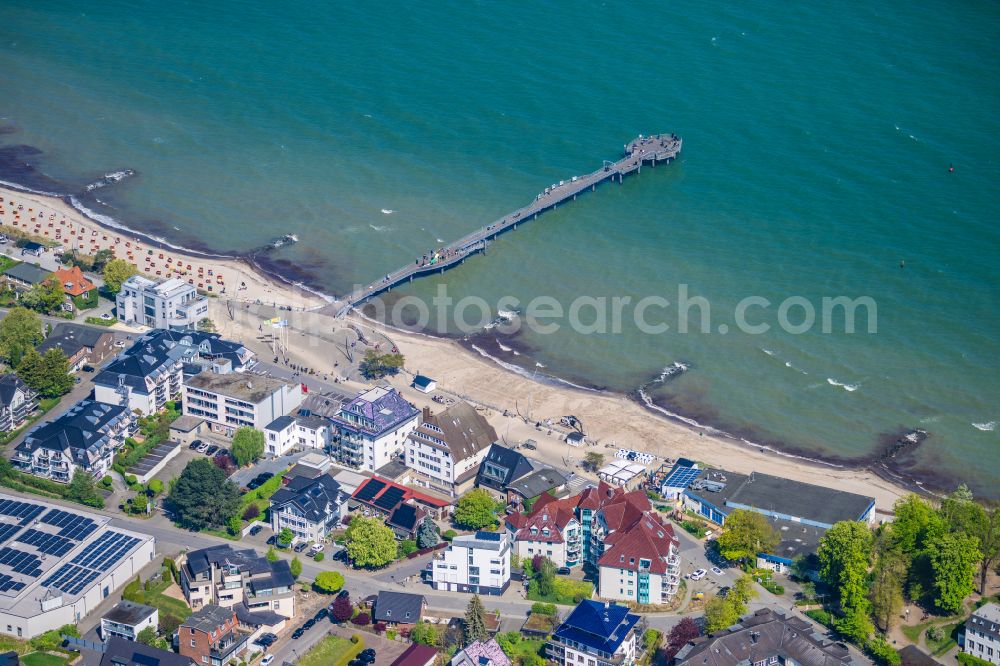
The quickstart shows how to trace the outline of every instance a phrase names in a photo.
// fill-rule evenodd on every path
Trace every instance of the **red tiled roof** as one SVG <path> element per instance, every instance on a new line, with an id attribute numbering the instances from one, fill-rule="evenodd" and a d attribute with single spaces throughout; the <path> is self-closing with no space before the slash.
<path id="1" fill-rule="evenodd" d="M 79 296 L 88 292 L 94 289 L 95 285 L 83 276 L 81 269 L 77 265 L 67 269 L 57 269 L 54 273 L 55 276 L 63 286 L 66 294 L 72 296 Z"/>
<path id="2" fill-rule="evenodd" d="M 671 525 L 664 525 L 648 515 L 626 530 L 610 534 L 604 544 L 611 544 L 598 561 L 598 566 L 637 571 L 641 560 L 644 559 L 650 562 L 649 569 L 651 573 L 666 574 L 667 566 L 666 558 L 670 555 L 670 545 L 679 543 Z"/>
<path id="3" fill-rule="evenodd" d="M 521 540 L 541 541 L 548 543 L 563 543 L 562 531 L 575 516 L 571 508 L 556 508 L 552 510 L 544 508 L 525 517 L 523 524 L 516 534 L 514 539 Z M 544 532 L 547 527 L 549 531 L 548 536 Z"/>

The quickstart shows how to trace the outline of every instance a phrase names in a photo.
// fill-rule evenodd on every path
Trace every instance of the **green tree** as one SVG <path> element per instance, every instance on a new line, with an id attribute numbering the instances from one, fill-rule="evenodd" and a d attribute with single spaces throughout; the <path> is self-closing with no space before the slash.
<path id="1" fill-rule="evenodd" d="M 584 463 L 590 470 L 595 472 L 603 467 L 605 458 L 603 454 L 595 451 L 585 453 Z"/>
<path id="2" fill-rule="evenodd" d="M 295 537 L 291 529 L 286 527 L 280 531 L 278 535 L 278 542 L 284 546 L 291 544 Z"/>
<path id="3" fill-rule="evenodd" d="M 773 527 L 767 518 L 762 514 L 752 511 L 736 509 L 726 518 L 724 531 L 717 539 L 720 554 L 728 560 L 741 561 L 753 558 L 759 553 L 772 553 L 780 541 L 780 535 Z"/>
<path id="4" fill-rule="evenodd" d="M 273 546 L 270 546 L 267 551 L 265 557 L 269 562 L 277 562 L 280 558 L 277 552 Z"/>
<path id="5" fill-rule="evenodd" d="M 0 356 L 12 366 L 17 367 L 28 350 L 32 349 L 44 339 L 43 324 L 38 314 L 22 307 L 13 307 L 0 322 Z"/>
<path id="6" fill-rule="evenodd" d="M 196 330 L 200 332 L 207 333 L 213 333 L 217 331 L 216 327 L 214 323 L 211 319 L 206 317 L 198 321 L 196 325 Z"/>
<path id="7" fill-rule="evenodd" d="M 395 375 L 404 367 L 405 360 L 402 354 L 398 353 L 388 353 L 382 354 L 374 349 L 367 349 L 364 358 L 360 365 L 360 369 L 364 377 L 371 379 L 380 379 L 388 375 Z"/>
<path id="8" fill-rule="evenodd" d="M 976 568 L 982 557 L 978 547 L 978 540 L 974 537 L 962 534 L 946 534 L 938 537 L 930 544 L 929 551 L 930 564 L 933 572 L 933 588 L 935 592 L 935 602 L 939 608 L 948 613 L 957 613 L 962 610 L 964 600 L 975 590 L 975 574 Z"/>
<path id="9" fill-rule="evenodd" d="M 873 628 L 869 619 L 870 607 L 867 581 L 868 569 L 872 554 L 873 536 L 867 525 L 856 521 L 842 521 L 833 525 L 822 538 L 817 553 L 820 563 L 820 575 L 823 581 L 836 591 L 844 615 L 836 623 L 837 630 L 862 645 L 872 633 Z"/>
<path id="10" fill-rule="evenodd" d="M 342 589 L 345 581 L 344 577 L 340 572 L 332 571 L 322 571 L 315 578 L 313 585 L 317 591 L 329 594 L 337 592 Z"/>
<path id="11" fill-rule="evenodd" d="M 891 540 L 898 551 L 911 557 L 917 553 L 923 551 L 930 540 L 946 531 L 945 523 L 929 502 L 914 494 L 910 494 L 896 501 L 894 505 L 894 519 L 891 525 Z"/>
<path id="12" fill-rule="evenodd" d="M 473 490 L 460 498 L 457 503 L 454 515 L 455 524 L 474 530 L 497 524 L 497 514 L 500 509 L 497 501 L 493 499 L 486 490 L 481 488 Z"/>
<path id="13" fill-rule="evenodd" d="M 29 350 L 23 357 L 17 368 L 18 377 L 27 385 L 44 397 L 58 397 L 64 395 L 70 391 L 74 384 L 74 378 L 69 372 L 69 363 L 64 353 L 59 349 L 54 348 L 47 350 L 42 356 L 34 349 Z"/>
<path id="14" fill-rule="evenodd" d="M 440 640 L 436 626 L 422 620 L 411 629 L 410 638 L 412 642 L 433 647 L 437 647 Z"/>
<path id="15" fill-rule="evenodd" d="M 88 506 L 102 508 L 104 507 L 104 501 L 102 496 L 98 492 L 93 478 L 91 475 L 80 468 L 76 468 L 66 494 L 66 498 Z"/>
<path id="16" fill-rule="evenodd" d="M 538 592 L 543 596 L 550 596 L 554 591 L 556 575 L 556 567 L 554 563 L 547 558 L 541 558 L 539 562 L 533 564 L 534 573 Z"/>
<path id="17" fill-rule="evenodd" d="M 485 609 L 478 594 L 474 594 L 467 607 L 465 618 L 464 629 L 466 642 L 469 643 L 476 641 L 487 641 L 489 638 L 485 620 Z"/>
<path id="18" fill-rule="evenodd" d="M 123 282 L 138 272 L 136 266 L 123 259 L 116 258 L 111 260 L 104 266 L 103 273 L 103 277 L 106 289 L 113 294 L 117 294 L 120 290 Z"/>
<path id="19" fill-rule="evenodd" d="M 154 646 L 157 639 L 157 632 L 155 628 L 151 627 L 146 627 L 137 634 L 136 637 L 137 642 L 141 643 L 148 646 Z"/>
<path id="20" fill-rule="evenodd" d="M 237 514 L 240 504 L 240 491 L 232 482 L 228 481 L 222 471 L 205 458 L 198 458 L 189 462 L 168 495 L 168 503 L 178 524 L 189 529 L 199 530 L 209 527 L 222 527 L 230 517 Z"/>
<path id="21" fill-rule="evenodd" d="M 907 572 L 906 565 L 906 560 L 903 555 L 896 550 L 883 546 L 884 539 L 880 539 L 876 549 L 877 557 L 870 592 L 873 618 L 882 631 L 888 632 L 904 605 L 903 588 Z"/>
<path id="22" fill-rule="evenodd" d="M 740 615 L 737 607 L 725 598 L 715 596 L 706 603 L 705 610 L 705 627 L 706 633 L 712 633 L 729 627 L 738 622 Z"/>
<path id="23" fill-rule="evenodd" d="M 114 251 L 108 248 L 104 248 L 97 251 L 93 256 L 93 260 L 90 268 L 95 272 L 102 272 L 106 265 L 115 258 Z"/>
<path id="24" fill-rule="evenodd" d="M 345 533 L 345 545 L 349 557 L 356 566 L 365 567 L 381 567 L 393 561 L 397 554 L 397 546 L 395 534 L 377 518 L 367 518 L 357 515 L 351 522 Z"/>
<path id="25" fill-rule="evenodd" d="M 251 427 L 241 427 L 236 432 L 233 438 L 231 450 L 234 458 L 239 466 L 243 466 L 251 464 L 257 460 L 263 455 L 265 446 L 265 441 L 263 433 Z"/>
<path id="26" fill-rule="evenodd" d="M 294 556 L 290 564 L 290 572 L 294 579 L 298 579 L 302 572 L 302 564 L 298 557 Z"/>
<path id="27" fill-rule="evenodd" d="M 417 537 L 417 544 L 420 549 L 429 548 L 437 545 L 441 542 L 437 527 L 431 518 L 427 515 L 418 528 Z"/>
<path id="28" fill-rule="evenodd" d="M 738 616 L 746 612 L 747 606 L 751 600 L 757 598 L 758 594 L 754 586 L 753 578 L 748 574 L 744 574 L 736 579 L 726 597 L 726 599 L 734 604 L 736 608 Z"/>
<path id="29" fill-rule="evenodd" d="M 23 306 L 43 313 L 50 313 L 60 308 L 65 300 L 65 292 L 63 284 L 56 277 L 49 277 L 42 282 L 33 286 L 21 297 L 20 302 Z"/>
<path id="30" fill-rule="evenodd" d="M 987 507 L 975 502 L 969 489 L 964 484 L 941 502 L 940 513 L 951 531 L 978 538 L 981 559 L 979 569 L 979 593 L 985 596 L 989 572 L 993 570 L 1000 559 L 1000 509 L 995 505 Z"/>

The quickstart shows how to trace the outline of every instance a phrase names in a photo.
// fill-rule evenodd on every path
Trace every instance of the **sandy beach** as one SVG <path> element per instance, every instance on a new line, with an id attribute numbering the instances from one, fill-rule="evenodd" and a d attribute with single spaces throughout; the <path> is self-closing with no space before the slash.
<path id="1" fill-rule="evenodd" d="M 237 258 L 208 257 L 163 247 L 123 230 L 104 227 L 57 198 L 0 188 L 0 230 L 10 227 L 60 243 L 65 250 L 73 248 L 88 255 L 106 247 L 135 264 L 143 274 L 159 278 L 178 277 L 213 295 L 211 315 L 222 334 L 245 343 L 267 359 L 273 354 L 261 321 L 275 314 L 276 305 L 290 324 L 284 333 L 290 361 L 313 369 L 320 375 L 343 378 L 347 392 L 360 387 L 357 366 L 366 345 L 351 354 L 343 342 L 359 328 L 368 331 L 369 342 L 385 348 L 394 343 L 406 357 L 406 373 L 389 380 L 417 406 L 442 407 L 408 386 L 411 374 L 424 373 L 437 380 L 440 392 L 481 405 L 503 442 L 518 443 L 530 438 L 538 442 L 537 456 L 575 469 L 587 451 L 600 451 L 609 460 L 618 446 L 646 452 L 664 458 L 689 457 L 710 465 L 742 473 L 758 471 L 876 497 L 878 509 L 889 510 L 896 499 L 908 492 L 868 471 L 833 467 L 750 447 L 697 430 L 654 413 L 625 396 L 537 382 L 503 368 L 449 340 L 390 330 L 354 315 L 340 321 L 310 310 L 325 304 L 323 298 L 262 274 L 247 262 Z M 571 448 L 561 440 L 559 431 L 536 427 L 536 422 L 557 421 L 566 414 L 578 417 L 592 446 Z"/>
<path id="2" fill-rule="evenodd" d="M 141 273 L 153 278 L 181 278 L 207 294 L 243 302 L 258 302 L 288 307 L 307 308 L 322 305 L 325 301 L 313 294 L 262 274 L 243 259 L 199 255 L 164 246 L 122 229 L 109 228 L 90 219 L 59 198 L 23 192 L 0 186 L 0 231 L 14 229 L 61 245 L 60 253 L 73 249 L 90 256 L 102 249 L 111 249 L 117 258 L 125 259 L 134 264 Z"/>

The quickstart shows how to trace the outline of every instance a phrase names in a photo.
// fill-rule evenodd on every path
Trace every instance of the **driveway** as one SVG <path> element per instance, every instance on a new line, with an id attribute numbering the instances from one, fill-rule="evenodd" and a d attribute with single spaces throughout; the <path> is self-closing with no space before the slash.
<path id="1" fill-rule="evenodd" d="M 241 488 L 261 473 L 267 472 L 275 474 L 294 465 L 299 459 L 308 453 L 305 451 L 293 453 L 282 457 L 269 459 L 264 459 L 247 468 L 243 468 L 239 470 L 229 478 Z"/>

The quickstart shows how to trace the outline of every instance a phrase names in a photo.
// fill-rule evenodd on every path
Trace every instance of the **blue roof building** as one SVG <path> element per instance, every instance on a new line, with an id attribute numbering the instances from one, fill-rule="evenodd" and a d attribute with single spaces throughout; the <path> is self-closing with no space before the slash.
<path id="1" fill-rule="evenodd" d="M 631 613 L 626 606 L 589 600 L 583 600 L 555 631 L 546 646 L 546 656 L 561 666 L 595 662 L 599 666 L 633 666 L 638 656 L 635 628 L 640 619 L 639 615 Z"/>

